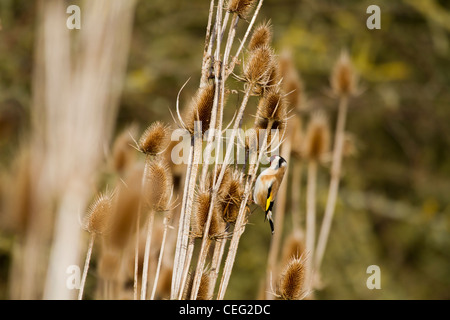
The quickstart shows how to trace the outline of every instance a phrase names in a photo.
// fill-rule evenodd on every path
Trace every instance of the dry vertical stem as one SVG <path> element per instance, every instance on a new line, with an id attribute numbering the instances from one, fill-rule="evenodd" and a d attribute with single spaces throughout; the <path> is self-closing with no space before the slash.
<path id="1" fill-rule="evenodd" d="M 345 127 L 349 97 L 357 93 L 357 78 L 349 57 L 347 53 L 343 52 L 335 66 L 332 74 L 331 83 L 334 92 L 339 98 L 338 114 L 335 132 L 335 138 L 333 148 L 331 171 L 331 176 L 328 195 L 324 217 L 318 240 L 318 246 L 315 264 L 316 270 L 320 270 L 320 268 L 327 242 L 335 209 L 339 185 L 341 169 L 342 156 L 345 139 Z"/>

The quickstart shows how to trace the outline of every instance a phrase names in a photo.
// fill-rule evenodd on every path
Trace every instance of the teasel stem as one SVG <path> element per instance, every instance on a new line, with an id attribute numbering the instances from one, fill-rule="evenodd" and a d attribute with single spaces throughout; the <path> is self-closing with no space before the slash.
<path id="1" fill-rule="evenodd" d="M 193 198 L 193 191 L 195 187 L 198 165 L 198 158 L 201 151 L 201 137 L 199 142 L 197 137 L 192 136 L 191 143 L 190 154 L 186 177 L 181 210 L 179 223 L 178 234 L 176 249 L 174 260 L 174 265 L 171 295 L 171 299 L 175 299 L 178 295 L 181 283 L 181 279 L 185 265 L 187 243 L 189 236 L 189 225 L 190 223 Z M 196 151 L 196 149 L 200 149 Z"/>
<path id="2" fill-rule="evenodd" d="M 316 194 L 317 172 L 317 159 L 310 159 L 308 163 L 307 189 L 306 208 L 306 251 L 308 255 L 306 262 L 306 282 L 305 280 L 306 291 L 309 291 L 312 285 L 312 281 L 314 264 L 313 264 L 315 245 L 316 214 Z"/>
<path id="3" fill-rule="evenodd" d="M 263 142 L 259 151 L 258 159 L 255 164 L 250 163 L 249 170 L 249 178 L 245 186 L 244 195 L 236 221 L 233 234 L 225 263 L 217 297 L 218 300 L 223 300 L 226 292 L 231 274 L 235 259 L 240 238 L 245 230 L 245 212 L 247 205 L 248 199 L 252 190 L 252 187 L 256 178 L 256 174 L 263 155 L 267 146 L 267 139 L 269 131 L 273 124 L 273 120 L 269 120 L 264 136 Z"/>
<path id="4" fill-rule="evenodd" d="M 287 195 L 288 179 L 284 179 L 285 181 L 281 183 L 277 196 L 277 201 L 275 205 L 275 219 L 274 223 L 275 227 L 269 251 L 268 260 L 267 272 L 266 277 L 266 293 L 267 291 L 266 299 L 270 299 L 273 298 L 273 295 L 269 294 L 269 289 L 270 273 L 274 273 L 279 254 L 279 251 L 284 222 L 284 218 L 286 206 Z M 289 165 L 290 162 L 291 148 L 291 139 L 287 139 L 282 146 L 281 155 L 286 161 Z"/>
<path id="5" fill-rule="evenodd" d="M 200 83 L 200 87 L 202 87 L 207 83 L 209 67 L 208 62 L 210 61 L 212 42 L 210 42 L 211 34 L 212 19 L 214 10 L 214 0 L 211 0 L 210 5 L 207 25 L 205 38 L 205 42 L 203 58 L 202 63 L 202 74 Z"/>
<path id="6" fill-rule="evenodd" d="M 168 217 L 172 214 L 171 213 L 167 213 L 164 218 L 163 222 L 164 228 L 162 241 L 160 250 L 159 255 L 156 272 L 152 291 L 150 300 L 154 300 L 155 295 L 159 278 L 161 266 L 165 249 L 166 239 L 168 230 L 168 226 L 170 218 Z"/>
<path id="7" fill-rule="evenodd" d="M 215 242 L 215 246 L 211 266 L 211 271 L 213 272 L 212 279 L 212 285 L 214 288 L 218 277 L 218 276 L 220 269 L 220 267 L 225 249 L 226 244 L 227 242 L 227 238 L 223 238 L 225 239 L 219 239 Z"/>
<path id="8" fill-rule="evenodd" d="M 142 273 L 141 294 L 140 299 L 142 300 L 146 300 L 147 286 L 149 263 L 150 252 L 152 236 L 151 237 L 154 223 L 155 210 L 151 209 L 147 220 L 147 231 L 146 242 L 145 246 L 144 259 Z"/>
<path id="9" fill-rule="evenodd" d="M 186 262 L 183 271 L 181 285 L 178 296 L 178 300 L 182 300 L 183 294 L 188 280 L 189 268 L 192 259 L 194 248 L 194 240 L 195 239 L 191 238 L 188 245 L 187 252 Z"/>
<path id="10" fill-rule="evenodd" d="M 343 149 L 345 138 L 345 127 L 348 105 L 348 96 L 343 94 L 340 98 L 334 144 L 331 171 L 331 178 L 325 212 L 318 240 L 315 264 L 315 270 L 319 271 L 320 269 L 323 257 L 327 243 L 333 217 L 338 193 L 340 178 L 342 158 Z"/>
<path id="11" fill-rule="evenodd" d="M 189 180 L 190 178 L 193 159 L 194 148 L 191 145 L 187 169 L 186 172 L 184 186 L 182 205 L 179 218 L 179 224 L 174 259 L 172 280 L 171 287 L 171 299 L 176 299 L 180 283 L 184 265 L 182 265 L 181 258 L 181 247 L 182 243 L 183 231 L 185 215 L 185 207 L 186 203 L 185 201 L 189 186 Z"/>
<path id="12" fill-rule="evenodd" d="M 78 296 L 78 300 L 82 300 L 85 284 L 89 267 L 92 252 L 96 234 L 95 233 L 91 233 L 87 252 L 84 267 L 80 285 L 79 295 Z"/>

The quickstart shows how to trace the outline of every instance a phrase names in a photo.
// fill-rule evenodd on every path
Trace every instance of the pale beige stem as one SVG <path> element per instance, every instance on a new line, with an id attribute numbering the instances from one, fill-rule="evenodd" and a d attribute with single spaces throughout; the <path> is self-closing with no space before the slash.
<path id="1" fill-rule="evenodd" d="M 158 282 L 159 278 L 162 261 L 164 254 L 166 240 L 168 229 L 168 220 L 167 215 L 166 215 L 163 222 L 164 226 L 163 238 L 162 239 L 157 266 L 156 271 L 153 287 L 150 300 L 154 300 Z"/>
<path id="2" fill-rule="evenodd" d="M 325 212 L 318 240 L 317 250 L 317 254 L 315 262 L 315 269 L 319 272 L 328 239 L 328 238 L 335 209 L 340 179 L 341 167 L 345 133 L 345 124 L 347 115 L 348 103 L 348 97 L 342 96 L 340 100 L 338 114 L 335 136 L 331 172 L 331 178 Z"/>
<path id="3" fill-rule="evenodd" d="M 185 176 L 184 188 L 182 201 L 182 205 L 179 217 L 178 233 L 174 258 L 173 270 L 171 288 L 171 299 L 176 299 L 179 288 L 184 265 L 184 260 L 182 248 L 182 241 L 184 232 L 185 210 L 187 196 L 190 183 L 189 182 L 191 174 L 193 159 L 194 149 L 191 145 L 189 159 L 187 170 Z"/>
<path id="4" fill-rule="evenodd" d="M 85 285 L 91 257 L 93 247 L 95 239 L 95 233 L 91 233 L 90 239 L 87 252 L 85 261 L 84 268 L 81 280 L 79 293 L 78 298 L 78 300 L 82 300 Z"/>
<path id="5" fill-rule="evenodd" d="M 181 300 L 183 296 L 184 291 L 188 276 L 189 271 L 189 267 L 191 263 L 192 258 L 194 249 L 194 239 L 190 239 L 187 251 L 187 256 L 185 265 L 183 270 L 181 285 L 179 292 L 178 299 Z"/>
<path id="6" fill-rule="evenodd" d="M 140 299 L 142 300 L 146 300 L 147 286 L 149 267 L 149 262 L 151 245 L 152 237 L 152 233 L 154 222 L 154 218 L 155 214 L 154 210 L 150 210 L 147 222 L 147 229 L 146 242 L 144 256 L 143 268 L 142 273 L 141 294 Z"/>
<path id="7" fill-rule="evenodd" d="M 310 291 L 312 283 L 313 267 L 315 243 L 316 215 L 316 194 L 317 172 L 317 161 L 314 159 L 310 159 L 308 165 L 307 189 L 306 208 L 306 250 L 308 257 L 306 261 L 306 275 L 305 280 L 306 292 Z"/>

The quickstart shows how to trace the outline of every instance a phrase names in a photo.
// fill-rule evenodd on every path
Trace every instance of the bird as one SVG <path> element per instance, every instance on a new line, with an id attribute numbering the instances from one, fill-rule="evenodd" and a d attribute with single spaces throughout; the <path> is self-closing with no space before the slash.
<path id="1" fill-rule="evenodd" d="M 256 179 L 253 196 L 254 202 L 262 208 L 265 213 L 265 217 L 269 222 L 272 234 L 274 233 L 274 227 L 272 215 L 272 210 L 274 202 L 276 196 L 284 176 L 287 166 L 286 160 L 280 156 L 275 155 L 270 158 L 270 166 L 261 172 L 257 179 Z"/>

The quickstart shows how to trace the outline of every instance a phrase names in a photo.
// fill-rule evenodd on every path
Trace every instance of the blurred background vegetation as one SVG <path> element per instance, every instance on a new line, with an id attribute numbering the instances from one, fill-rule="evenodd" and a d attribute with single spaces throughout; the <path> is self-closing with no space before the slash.
<path id="1" fill-rule="evenodd" d="M 322 269 L 323 289 L 315 292 L 318 299 L 450 299 L 450 160 L 450 2 L 442 0 L 365 1 L 335 0 L 265 0 L 258 20 L 270 19 L 274 28 L 274 45 L 278 53 L 288 49 L 292 52 L 295 64 L 304 82 L 308 106 L 326 108 L 333 125 L 337 103 L 328 93 L 330 71 L 342 49 L 347 49 L 360 76 L 361 94 L 350 102 L 347 130 L 353 137 L 355 154 L 345 159 L 336 212 Z M 133 121 L 144 127 L 155 120 L 172 122 L 168 108 L 174 108 L 177 92 L 188 77 L 193 77 L 182 95 L 182 102 L 188 101 L 198 85 L 209 2 L 204 0 L 158 0 L 146 1 L 140 0 L 137 7 L 125 86 L 117 121 L 116 132 Z M 0 171 L 9 171 L 21 140 L 27 135 L 31 100 L 31 80 L 36 17 L 34 0 L 1 0 L 0 5 Z M 226 299 L 254 299 L 258 297 L 260 279 L 264 278 L 270 239 L 270 234 L 261 214 L 255 213 L 251 218 L 241 243 Z M 7 282 L 13 235 L 0 226 L 0 299 L 8 298 Z M 367 7 L 376 3 L 381 9 L 381 30 L 366 29 Z M 381 290 L 368 290 L 366 268 L 374 264 L 381 267 Z M 322 171 L 319 181 L 319 225 L 327 195 L 328 173 Z M 255 112 L 247 109 L 248 119 Z M 235 110 L 227 110 L 229 119 Z M 66 1 L 68 6 L 79 1 Z"/>

